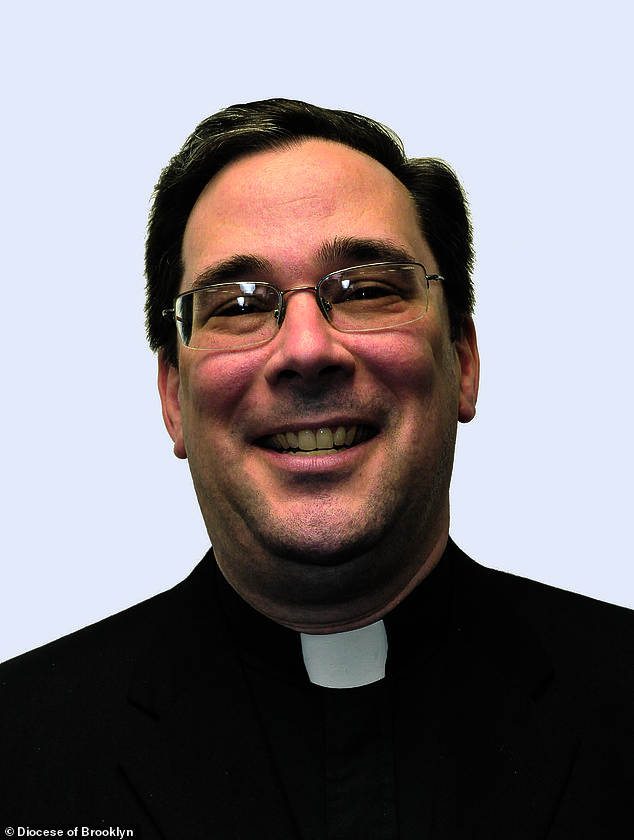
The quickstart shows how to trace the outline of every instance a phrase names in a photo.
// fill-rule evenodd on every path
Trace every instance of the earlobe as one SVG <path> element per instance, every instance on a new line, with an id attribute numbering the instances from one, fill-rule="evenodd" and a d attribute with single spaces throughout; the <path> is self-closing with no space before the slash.
<path id="1" fill-rule="evenodd" d="M 472 317 L 468 315 L 464 321 L 462 334 L 454 343 L 460 368 L 460 397 L 458 417 L 460 422 L 466 423 L 472 420 L 475 415 L 479 384 L 480 362 L 475 327 Z"/>
<path id="2" fill-rule="evenodd" d="M 174 453 L 178 458 L 187 459 L 183 436 L 179 389 L 180 389 L 180 377 L 178 369 L 167 361 L 163 352 L 159 352 L 158 363 L 158 385 L 161 401 L 163 418 L 168 432 L 174 443 Z"/>

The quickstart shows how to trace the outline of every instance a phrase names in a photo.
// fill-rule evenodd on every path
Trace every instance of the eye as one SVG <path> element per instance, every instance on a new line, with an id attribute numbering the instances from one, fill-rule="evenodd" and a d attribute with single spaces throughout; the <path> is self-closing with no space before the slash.
<path id="1" fill-rule="evenodd" d="M 362 309 L 397 306 L 420 297 L 421 285 L 416 278 L 416 269 L 409 265 L 382 264 L 365 266 L 333 273 L 324 280 L 321 289 L 322 297 L 332 303 L 338 305 L 351 306 L 355 304 L 364 308 Z"/>
<path id="2" fill-rule="evenodd" d="M 396 296 L 401 298 L 401 291 L 394 286 L 384 282 L 372 281 L 367 280 L 365 281 L 358 281 L 350 283 L 347 289 L 342 288 L 337 303 L 376 300 Z"/>
<path id="3" fill-rule="evenodd" d="M 195 294 L 194 307 L 194 323 L 199 325 L 206 324 L 217 319 L 244 317 L 265 314 L 271 312 L 277 304 L 277 295 L 272 288 L 251 283 L 230 284 L 197 290 Z"/>
<path id="4" fill-rule="evenodd" d="M 256 314 L 270 311 L 270 307 L 260 297 L 241 295 L 236 297 L 215 305 L 209 313 L 209 317 L 228 317 L 244 315 Z"/>

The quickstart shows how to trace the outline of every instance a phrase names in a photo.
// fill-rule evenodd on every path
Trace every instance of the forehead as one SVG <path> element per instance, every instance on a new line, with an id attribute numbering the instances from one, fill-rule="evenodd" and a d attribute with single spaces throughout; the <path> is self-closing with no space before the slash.
<path id="1" fill-rule="evenodd" d="M 340 144 L 319 140 L 308 140 L 287 149 L 263 152 L 240 159 L 225 167 L 204 189 L 189 217 L 183 243 L 185 284 L 214 263 L 239 255 L 255 255 L 286 268 L 295 265 L 303 270 L 324 244 L 344 236 L 387 241 L 410 252 L 415 259 L 433 268 L 433 259 L 420 231 L 412 195 L 386 168 L 369 156 Z"/>

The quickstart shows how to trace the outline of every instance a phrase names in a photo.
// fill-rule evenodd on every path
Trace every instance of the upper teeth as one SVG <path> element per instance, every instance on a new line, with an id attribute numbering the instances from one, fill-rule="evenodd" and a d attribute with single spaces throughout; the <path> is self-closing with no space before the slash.
<path id="1" fill-rule="evenodd" d="M 324 450 L 342 446 L 351 446 L 357 433 L 357 426 L 352 426 L 347 429 L 343 426 L 339 426 L 334 431 L 327 427 L 322 427 L 315 430 L 300 430 L 296 432 L 279 433 L 273 436 L 272 442 L 277 442 L 282 450 L 297 449 L 304 451 Z"/>

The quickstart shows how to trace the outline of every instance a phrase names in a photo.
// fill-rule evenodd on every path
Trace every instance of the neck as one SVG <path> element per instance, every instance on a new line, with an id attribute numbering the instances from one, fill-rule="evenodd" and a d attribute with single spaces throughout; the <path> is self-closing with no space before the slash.
<path id="1" fill-rule="evenodd" d="M 225 578 L 241 597 L 262 614 L 282 625 L 299 632 L 316 635 L 337 633 L 355 630 L 378 622 L 403 601 L 436 566 L 446 547 L 448 536 L 448 520 L 441 532 L 420 551 L 408 557 L 400 548 L 393 548 L 389 556 L 378 561 L 371 552 L 346 563 L 334 566 L 318 566 L 286 561 L 277 564 L 278 575 L 267 575 L 260 586 L 257 573 L 246 580 L 236 573 L 237 568 L 215 543 L 214 548 L 218 564 Z M 254 563 L 254 568 L 271 569 L 271 563 L 266 566 Z M 382 576 L 376 569 L 385 569 L 387 573 Z"/>

